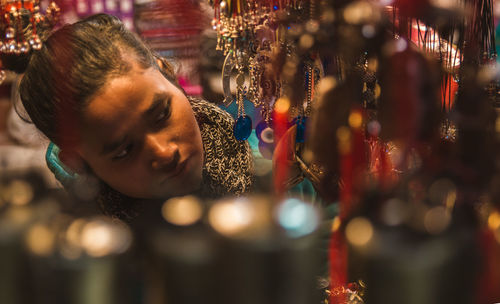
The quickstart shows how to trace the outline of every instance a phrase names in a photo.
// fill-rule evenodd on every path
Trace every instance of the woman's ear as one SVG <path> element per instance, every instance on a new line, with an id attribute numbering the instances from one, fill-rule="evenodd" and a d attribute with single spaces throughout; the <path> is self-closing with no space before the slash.
<path id="1" fill-rule="evenodd" d="M 59 159 L 64 165 L 75 173 L 80 174 L 86 173 L 86 164 L 82 157 L 75 151 L 61 150 L 58 155 Z"/>

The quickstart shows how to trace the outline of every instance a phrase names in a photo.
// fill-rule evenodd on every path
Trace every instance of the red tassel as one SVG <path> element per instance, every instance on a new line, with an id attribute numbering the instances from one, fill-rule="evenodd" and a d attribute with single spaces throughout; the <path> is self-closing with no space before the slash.
<path id="1" fill-rule="evenodd" d="M 331 289 L 330 300 L 330 304 L 341 304 L 345 303 L 344 294 L 340 292 L 347 283 L 347 250 L 345 240 L 341 231 L 341 229 L 337 229 L 336 231 L 332 232 L 329 251 L 330 269 L 330 283 Z"/>
<path id="2" fill-rule="evenodd" d="M 338 133 L 340 156 L 340 172 L 342 184 L 340 195 L 340 218 L 342 222 L 348 217 L 354 207 L 363 185 L 367 168 L 366 159 L 366 152 L 364 132 L 362 121 L 364 117 L 363 112 L 359 109 L 355 109 L 351 111 L 349 119 L 350 128 L 344 127 L 339 128 Z M 337 229 L 332 233 L 330 247 L 330 253 L 329 255 L 330 261 L 331 296 L 330 303 L 335 304 L 345 303 L 345 295 L 342 291 L 345 287 L 347 283 L 347 262 L 348 258 L 347 245 L 341 229 Z"/>
<path id="3" fill-rule="evenodd" d="M 442 108 L 447 112 L 449 112 L 454 104 L 456 92 L 458 91 L 458 84 L 453 78 L 451 75 L 444 75 L 441 87 L 442 101 Z"/>
<path id="4" fill-rule="evenodd" d="M 273 170 L 274 180 L 274 188 L 277 196 L 280 197 L 285 193 L 285 181 L 288 175 L 289 169 L 288 167 L 292 157 L 290 154 L 292 142 L 290 136 L 285 136 L 288 129 L 288 120 L 290 101 L 285 98 L 280 98 L 276 103 L 275 109 L 273 113 L 274 130 L 275 140 L 278 144 L 274 152 L 274 161 L 273 159 L 274 166 Z"/>

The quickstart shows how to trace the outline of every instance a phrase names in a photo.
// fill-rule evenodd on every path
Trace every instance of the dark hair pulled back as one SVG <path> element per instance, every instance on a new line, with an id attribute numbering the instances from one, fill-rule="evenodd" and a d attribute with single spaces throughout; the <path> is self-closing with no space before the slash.
<path id="1" fill-rule="evenodd" d="M 144 68 L 154 67 L 160 70 L 167 79 L 176 84 L 176 80 L 171 66 L 164 61 L 158 66 L 157 58 L 137 35 L 127 30 L 118 18 L 104 14 L 98 14 L 70 25 L 66 25 L 50 35 L 44 43 L 41 50 L 32 52 L 31 56 L 20 85 L 20 96 L 24 106 L 32 122 L 52 141 L 64 149 L 74 147 L 78 140 L 78 122 L 80 118 L 80 114 L 94 94 L 111 78 L 126 74 L 132 67 L 130 62 L 123 58 L 125 53 L 132 55 L 139 65 Z"/>

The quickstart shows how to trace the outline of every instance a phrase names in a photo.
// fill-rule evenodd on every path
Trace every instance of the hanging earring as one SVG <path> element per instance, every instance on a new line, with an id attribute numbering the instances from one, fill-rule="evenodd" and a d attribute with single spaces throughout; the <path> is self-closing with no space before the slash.
<path id="1" fill-rule="evenodd" d="M 305 100 L 302 104 L 300 104 L 297 110 L 298 115 L 295 119 L 296 128 L 296 143 L 304 143 L 305 139 L 307 122 L 308 117 L 311 115 L 312 107 L 316 86 L 320 79 L 323 75 L 323 70 L 321 61 L 319 60 L 317 56 L 310 56 L 317 59 L 313 60 L 311 57 L 311 61 L 305 63 L 305 89 L 306 93 Z"/>
<path id="2" fill-rule="evenodd" d="M 298 114 L 295 120 L 296 128 L 296 143 L 303 143 L 305 140 L 305 131 L 307 119 L 307 115 L 310 111 L 312 95 L 313 79 L 314 79 L 313 70 L 311 64 L 306 64 L 305 79 L 306 95 L 305 102 L 299 105 Z"/>
<path id="3" fill-rule="evenodd" d="M 252 121 L 250 117 L 245 114 L 244 103 L 245 99 L 244 94 L 244 76 L 242 64 L 238 64 L 238 68 L 239 72 L 236 78 L 237 90 L 237 94 L 236 101 L 238 108 L 238 112 L 237 119 L 234 126 L 233 132 L 236 139 L 241 141 L 248 139 L 251 133 L 252 129 Z"/>
<path id="4" fill-rule="evenodd" d="M 255 127 L 256 134 L 259 141 L 259 150 L 263 157 L 267 159 L 272 159 L 275 146 L 274 143 L 274 131 L 272 127 L 272 120 L 263 120 Z"/>

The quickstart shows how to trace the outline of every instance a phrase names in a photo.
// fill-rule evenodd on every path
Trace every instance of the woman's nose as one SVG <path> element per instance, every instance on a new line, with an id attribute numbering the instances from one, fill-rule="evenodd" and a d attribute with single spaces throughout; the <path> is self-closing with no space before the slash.
<path id="1" fill-rule="evenodd" d="M 146 136 L 146 146 L 150 153 L 150 160 L 152 169 L 156 170 L 167 169 L 171 166 L 173 170 L 174 169 L 179 160 L 180 156 L 178 147 L 176 143 L 167 141 L 163 137 L 156 134 L 150 134 Z"/>

